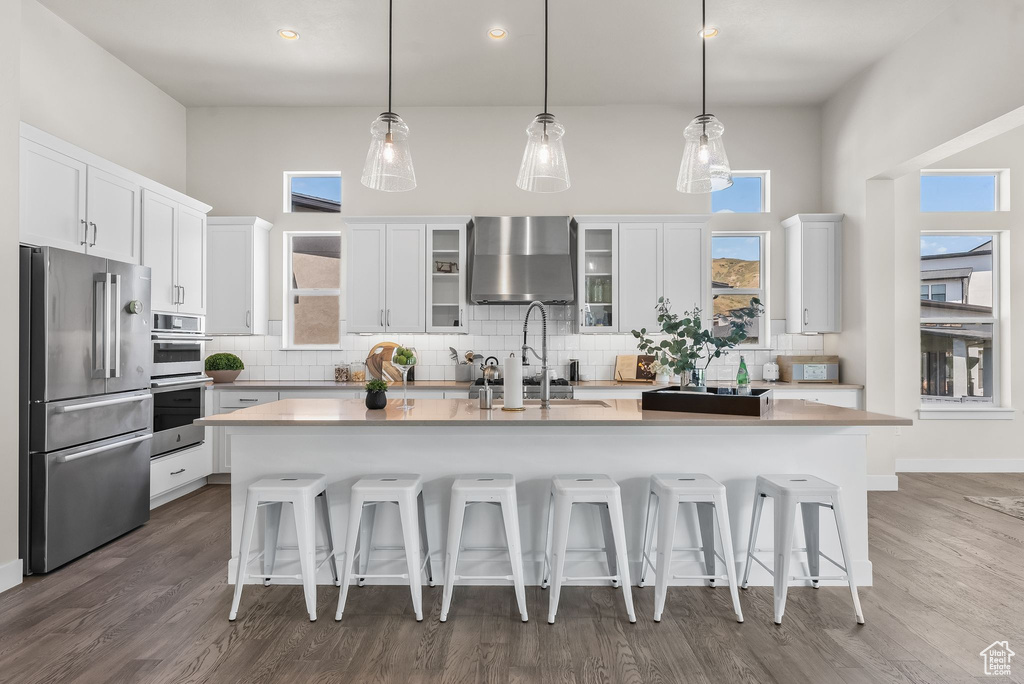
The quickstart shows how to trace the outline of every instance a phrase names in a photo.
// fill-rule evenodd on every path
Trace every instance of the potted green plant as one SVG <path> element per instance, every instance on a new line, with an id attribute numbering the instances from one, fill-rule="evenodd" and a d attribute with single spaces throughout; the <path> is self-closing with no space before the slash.
<path id="1" fill-rule="evenodd" d="M 671 312 L 670 300 L 660 296 L 656 307 L 660 332 L 661 339 L 653 339 L 645 328 L 630 331 L 639 340 L 637 347 L 642 353 L 654 355 L 657 363 L 685 379 L 691 388 L 701 390 L 706 389 L 706 369 L 713 359 L 721 357 L 723 353 L 741 343 L 747 336 L 747 328 L 765 309 L 758 298 L 752 297 L 748 306 L 731 310 L 727 318 L 728 335 L 716 335 L 702 324 L 702 310 L 698 307 L 683 313 L 683 317 Z"/>
<path id="2" fill-rule="evenodd" d="M 365 384 L 366 393 L 365 404 L 368 409 L 376 410 L 385 408 L 387 403 L 386 393 L 389 387 L 388 383 L 384 380 L 380 379 L 372 379 Z"/>
<path id="3" fill-rule="evenodd" d="M 206 375 L 212 378 L 215 383 L 229 383 L 234 381 L 245 367 L 242 361 L 237 355 L 229 353 L 215 353 L 206 358 L 205 363 L 205 367 Z"/>

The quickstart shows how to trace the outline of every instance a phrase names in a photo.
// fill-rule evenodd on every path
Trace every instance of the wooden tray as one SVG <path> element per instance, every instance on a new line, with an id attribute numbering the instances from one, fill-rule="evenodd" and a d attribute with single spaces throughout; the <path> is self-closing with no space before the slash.
<path id="1" fill-rule="evenodd" d="M 751 416 L 763 416 L 772 408 L 772 389 L 752 389 L 750 395 L 734 395 L 732 388 L 708 387 L 706 392 L 681 390 L 679 385 L 642 392 L 642 410 L 649 410 Z"/>

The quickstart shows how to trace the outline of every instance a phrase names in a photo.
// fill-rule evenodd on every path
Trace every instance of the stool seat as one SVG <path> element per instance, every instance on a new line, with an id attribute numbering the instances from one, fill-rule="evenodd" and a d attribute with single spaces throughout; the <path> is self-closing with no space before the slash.
<path id="1" fill-rule="evenodd" d="M 258 493 L 262 502 L 275 501 L 292 501 L 295 497 L 318 493 L 326 489 L 326 479 L 325 475 L 309 474 L 287 474 L 279 476 L 257 480 L 248 486 L 247 491 L 251 493 Z"/>
<path id="2" fill-rule="evenodd" d="M 422 483 L 420 475 L 414 474 L 375 474 L 362 477 L 352 486 L 352 491 L 361 493 L 369 502 L 371 496 L 378 495 L 393 497 L 396 493 L 410 488 L 419 492 L 422 488 Z"/>
<path id="3" fill-rule="evenodd" d="M 618 483 L 606 475 L 594 474 L 563 474 L 552 477 L 552 490 L 557 493 L 586 497 L 596 495 L 617 495 L 620 490 Z"/>
<path id="4" fill-rule="evenodd" d="M 829 496 L 839 490 L 838 486 L 813 475 L 797 474 L 773 474 L 769 475 L 758 475 L 757 480 L 757 487 L 769 496 L 795 495 L 802 496 L 814 496 L 818 497 Z"/>
<path id="5" fill-rule="evenodd" d="M 651 476 L 650 487 L 657 493 L 661 492 L 675 494 L 682 496 L 696 496 L 717 494 L 725 491 L 725 486 L 705 474 L 695 473 L 685 473 L 681 474 L 655 474 Z"/>
<path id="6" fill-rule="evenodd" d="M 458 492 L 468 495 L 480 495 L 495 494 L 505 491 L 510 487 L 514 489 L 516 485 L 514 476 L 506 473 L 491 474 L 486 472 L 476 474 L 466 474 L 456 477 L 452 485 L 452 493 Z"/>

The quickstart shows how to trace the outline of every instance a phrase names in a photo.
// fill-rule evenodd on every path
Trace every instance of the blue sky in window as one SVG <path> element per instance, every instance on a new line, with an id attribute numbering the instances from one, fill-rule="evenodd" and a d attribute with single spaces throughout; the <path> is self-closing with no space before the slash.
<path id="1" fill-rule="evenodd" d="M 341 202 L 341 179 L 337 176 L 331 177 L 293 177 L 291 180 L 291 192 L 329 200 L 337 202 Z"/>
<path id="2" fill-rule="evenodd" d="M 920 256 L 966 252 L 971 250 L 991 240 L 991 236 L 955 235 L 923 235 L 921 239 Z"/>
<path id="3" fill-rule="evenodd" d="M 738 237 L 714 236 L 712 240 L 712 259 L 737 259 L 749 261 L 756 261 L 760 259 L 760 238 L 755 236 L 742 236 Z"/>
<path id="4" fill-rule="evenodd" d="M 735 213 L 757 213 L 761 211 L 761 190 L 762 178 L 758 176 L 734 176 L 733 185 L 728 188 L 711 193 L 712 213 L 726 212 Z"/>
<path id="5" fill-rule="evenodd" d="M 921 175 L 920 211 L 927 212 L 990 211 L 995 211 L 996 175 Z"/>

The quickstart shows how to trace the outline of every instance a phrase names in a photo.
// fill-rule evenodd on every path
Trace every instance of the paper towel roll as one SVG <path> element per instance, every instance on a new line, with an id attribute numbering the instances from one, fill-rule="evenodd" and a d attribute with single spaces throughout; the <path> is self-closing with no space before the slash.
<path id="1" fill-rule="evenodd" d="M 522 408 L 523 404 L 523 370 L 521 360 L 513 352 L 509 357 L 504 360 L 504 377 L 503 381 L 504 403 L 504 408 L 515 409 Z"/>

